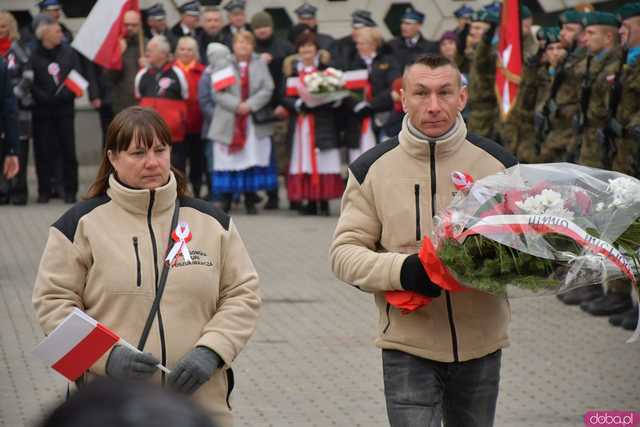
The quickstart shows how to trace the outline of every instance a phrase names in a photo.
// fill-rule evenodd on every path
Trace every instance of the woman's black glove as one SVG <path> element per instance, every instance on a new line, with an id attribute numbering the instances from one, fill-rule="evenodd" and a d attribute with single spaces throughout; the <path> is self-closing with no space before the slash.
<path id="1" fill-rule="evenodd" d="M 129 380 L 133 379 L 138 380 L 145 379 L 151 377 L 155 372 L 158 369 L 156 365 L 160 363 L 151 353 L 142 353 L 136 352 L 122 345 L 116 345 L 111 351 L 108 358 L 106 366 L 106 372 L 108 376 L 121 380 Z"/>
<path id="2" fill-rule="evenodd" d="M 223 363 L 221 359 L 216 352 L 206 347 L 198 346 L 186 354 L 183 358 L 179 360 L 176 366 L 172 371 L 167 378 L 168 385 L 175 390 L 188 395 L 193 394 L 196 390 L 210 379 L 216 369 L 220 367 Z"/>

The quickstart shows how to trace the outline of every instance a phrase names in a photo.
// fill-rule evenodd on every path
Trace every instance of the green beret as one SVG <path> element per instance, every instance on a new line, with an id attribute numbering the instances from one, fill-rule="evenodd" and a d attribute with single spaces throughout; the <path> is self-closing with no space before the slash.
<path id="1" fill-rule="evenodd" d="M 492 24 L 500 24 L 500 18 L 497 14 L 484 10 L 479 10 L 474 12 L 471 16 L 471 22 L 484 22 Z"/>
<path id="2" fill-rule="evenodd" d="M 562 13 L 559 17 L 559 21 L 560 25 L 567 24 L 581 24 L 582 26 L 582 21 L 583 13 L 577 11 L 572 9 L 573 10 L 568 10 Z"/>
<path id="3" fill-rule="evenodd" d="M 633 17 L 640 16 L 640 2 L 635 3 L 630 3 L 623 6 L 617 11 L 618 20 L 623 21 Z"/>
<path id="4" fill-rule="evenodd" d="M 560 40 L 560 28 L 556 27 L 541 27 L 536 34 L 537 40 L 544 41 L 549 44 L 552 43 L 558 43 Z"/>
<path id="5" fill-rule="evenodd" d="M 582 18 L 582 25 L 585 27 L 596 25 L 609 26 L 617 28 L 620 26 L 620 22 L 615 14 L 604 12 L 595 11 L 593 12 L 585 13 Z"/>
<path id="6" fill-rule="evenodd" d="M 525 5 L 524 4 L 521 8 L 521 18 L 522 20 L 533 17 L 532 16 L 532 13 L 530 9 L 530 8 Z"/>

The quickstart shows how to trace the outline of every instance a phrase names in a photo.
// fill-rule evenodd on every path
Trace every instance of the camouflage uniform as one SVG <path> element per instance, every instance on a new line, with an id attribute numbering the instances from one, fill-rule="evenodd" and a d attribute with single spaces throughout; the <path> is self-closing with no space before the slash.
<path id="1" fill-rule="evenodd" d="M 478 45 L 471 66 L 469 77 L 469 103 L 470 111 L 468 125 L 469 131 L 481 136 L 492 139 L 495 137 L 496 130 L 495 126 L 499 121 L 499 112 L 495 89 L 496 65 L 497 55 L 494 47 L 488 42 L 483 39 Z"/>
<path id="2" fill-rule="evenodd" d="M 636 177 L 640 177 L 640 172 L 638 168 L 638 157 L 640 154 L 640 141 L 637 132 L 640 128 L 640 59 L 632 64 L 625 64 L 620 79 L 620 85 L 622 86 L 620 102 L 616 112 L 616 119 L 623 129 L 622 135 L 616 138 L 616 144 L 617 152 L 613 160 L 612 169 Z"/>
<path id="3" fill-rule="evenodd" d="M 546 136 L 541 146 L 538 161 L 542 163 L 564 161 L 573 148 L 574 143 L 573 118 L 579 109 L 580 89 L 579 83 L 586 69 L 581 69 L 576 66 L 586 57 L 586 50 L 577 47 L 571 52 L 560 66 L 552 80 L 551 86 L 556 79 L 561 79 L 554 99 L 557 109 L 549 115 L 549 121 L 550 131 Z M 545 102 L 549 102 L 552 94 L 550 92 Z"/>
<path id="4" fill-rule="evenodd" d="M 582 135 L 576 134 L 576 151 L 579 147 L 577 164 L 604 169 L 608 163 L 604 160 L 608 155 L 607 149 L 598 138 L 598 131 L 606 126 L 609 107 L 608 103 L 611 87 L 614 83 L 615 75 L 619 68 L 622 57 L 620 49 L 615 48 L 592 57 L 587 83 L 591 87 L 591 91 L 585 118 L 585 124 Z M 587 60 L 583 60 L 580 65 L 584 67 Z"/>

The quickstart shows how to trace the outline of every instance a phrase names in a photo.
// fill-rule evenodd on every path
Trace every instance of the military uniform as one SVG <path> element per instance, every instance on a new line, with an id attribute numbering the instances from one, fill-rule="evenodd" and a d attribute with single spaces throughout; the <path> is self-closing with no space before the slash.
<path id="1" fill-rule="evenodd" d="M 489 33 L 485 35 L 476 48 L 469 75 L 469 112 L 468 127 L 469 131 L 483 137 L 494 139 L 496 131 L 495 126 L 499 121 L 499 112 L 495 89 L 496 64 L 497 58 L 496 50 L 491 43 L 493 32 L 488 29 Z M 488 22 L 497 25 L 499 18 L 485 11 L 480 11 L 473 14 L 472 20 L 477 21 Z"/>
<path id="2" fill-rule="evenodd" d="M 579 69 L 584 70 L 589 66 L 588 71 L 583 76 L 582 85 L 590 88 L 588 100 L 581 100 L 582 110 L 586 107 L 586 111 L 579 111 L 577 127 L 574 120 L 574 126 L 576 130 L 576 141 L 575 152 L 578 164 L 599 168 L 610 168 L 608 160 L 611 148 L 606 146 L 598 135 L 607 124 L 609 105 L 609 97 L 612 86 L 615 82 L 615 76 L 621 66 L 622 54 L 618 47 L 604 50 L 582 60 L 578 65 Z M 616 28 L 620 25 L 614 14 L 599 12 L 587 13 L 583 18 L 583 23 L 585 27 L 592 25 L 604 25 Z M 582 130 L 580 126 L 580 116 L 584 116 Z"/>

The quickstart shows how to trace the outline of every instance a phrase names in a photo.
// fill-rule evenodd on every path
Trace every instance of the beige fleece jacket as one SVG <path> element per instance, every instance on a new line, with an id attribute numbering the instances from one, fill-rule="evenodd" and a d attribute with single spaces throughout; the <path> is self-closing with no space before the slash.
<path id="1" fill-rule="evenodd" d="M 400 275 L 402 264 L 409 254 L 418 253 L 423 235 L 431 235 L 434 215 L 449 204 L 456 192 L 451 176 L 452 171 L 468 172 L 476 179 L 498 172 L 516 163 L 515 159 L 501 147 L 489 140 L 468 135 L 465 124 L 459 115 L 457 128 L 442 140 L 431 142 L 417 138 L 408 128 L 406 116 L 399 137 L 382 143 L 350 164 L 348 184 L 342 200 L 342 209 L 330 250 L 331 269 L 340 280 L 374 294 L 379 313 L 377 347 L 399 350 L 421 357 L 442 362 L 464 361 L 484 356 L 508 345 L 507 327 L 510 316 L 508 301 L 504 298 L 472 290 L 454 293 L 444 292 L 430 304 L 406 316 L 385 302 L 384 290 L 402 290 Z"/>
<path id="2" fill-rule="evenodd" d="M 121 185 L 112 175 L 107 195 L 79 203 L 69 210 L 51 227 L 36 279 L 33 297 L 37 318 L 45 334 L 51 332 L 76 306 L 114 331 L 133 345 L 137 345 L 152 303 L 167 247 L 176 197 L 176 183 L 173 174 L 168 184 L 155 190 L 134 190 Z M 229 367 L 254 332 L 261 301 L 258 290 L 258 276 L 235 226 L 229 217 L 206 202 L 190 198 L 180 198 L 179 221 L 188 223 L 193 236 L 188 245 L 193 263 L 187 264 L 181 256 L 175 266 L 170 269 L 160 308 L 164 333 L 166 366 L 171 370 L 180 358 L 196 346 L 205 346 L 216 352 L 226 363 L 193 396 L 212 416 L 219 426 L 232 426 L 231 408 L 226 401 L 230 392 L 228 381 Z M 157 315 L 144 350 L 161 359 L 163 354 Z M 105 375 L 106 353 L 89 371 L 94 375 Z M 159 381 L 160 372 L 153 377 Z"/>

